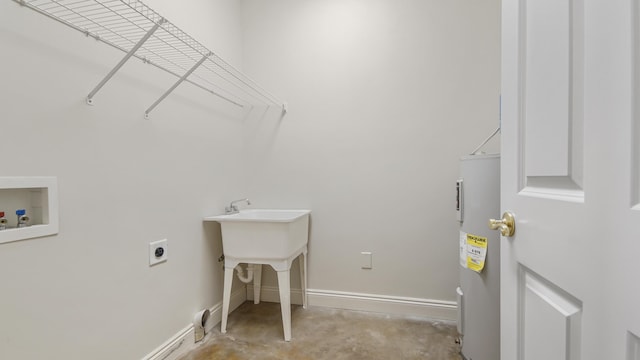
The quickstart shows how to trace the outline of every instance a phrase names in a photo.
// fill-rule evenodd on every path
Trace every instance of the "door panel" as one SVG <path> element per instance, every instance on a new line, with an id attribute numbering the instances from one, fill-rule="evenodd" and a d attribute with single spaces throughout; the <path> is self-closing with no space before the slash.
<path id="1" fill-rule="evenodd" d="M 579 346 L 581 339 L 581 326 L 582 304 L 577 300 L 558 287 L 525 268 L 521 267 L 519 282 L 521 286 L 520 305 L 523 329 L 520 347 L 524 354 L 524 359 L 579 359 Z"/>
<path id="2" fill-rule="evenodd" d="M 628 345 L 627 354 L 627 359 L 625 360 L 640 360 L 640 338 L 634 334 L 630 332 L 629 331 L 627 338 Z"/>
<path id="3" fill-rule="evenodd" d="M 524 97 L 523 106 L 526 120 L 525 163 L 527 176 L 569 176 L 569 126 L 571 102 L 571 57 L 570 50 L 571 36 L 570 29 L 567 25 L 570 19 L 570 0 L 531 0 L 524 3 L 522 23 L 524 27 L 522 42 L 524 50 Z M 550 15 L 548 9 L 553 9 Z M 550 151 L 539 151 L 546 149 Z"/>
<path id="4" fill-rule="evenodd" d="M 546 193 L 554 194 L 566 189 L 573 199 L 577 195 L 575 191 L 582 188 L 583 140 L 582 98 L 583 88 L 583 17 L 581 0 L 528 0 L 522 1 L 520 25 L 520 60 L 522 96 L 521 103 L 524 152 L 524 186 L 538 189 L 532 193 L 537 194 L 543 188 L 556 189 Z"/>

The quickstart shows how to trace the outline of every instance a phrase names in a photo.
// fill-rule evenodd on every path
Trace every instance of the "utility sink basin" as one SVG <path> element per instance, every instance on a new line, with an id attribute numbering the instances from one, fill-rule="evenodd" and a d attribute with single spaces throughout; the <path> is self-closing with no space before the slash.
<path id="1" fill-rule="evenodd" d="M 246 209 L 234 214 L 205 217 L 204 221 L 215 221 L 221 224 L 222 239 L 225 258 L 248 259 L 284 259 L 289 257 L 307 244 L 308 240 L 308 226 L 310 210 L 285 210 L 263 209 Z"/>

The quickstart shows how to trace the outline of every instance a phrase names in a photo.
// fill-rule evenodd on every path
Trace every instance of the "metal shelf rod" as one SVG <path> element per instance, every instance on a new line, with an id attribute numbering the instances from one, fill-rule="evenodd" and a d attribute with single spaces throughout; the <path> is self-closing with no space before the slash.
<path id="1" fill-rule="evenodd" d="M 213 62 L 239 81 L 259 94 L 260 94 L 271 102 L 276 105 L 281 105 L 284 103 L 278 99 L 263 88 L 259 86 L 256 82 L 241 72 L 218 56 L 214 54 L 214 58 L 218 61 L 225 65 L 221 67 L 218 62 L 214 61 Z M 227 69 L 230 68 L 231 70 Z"/>
<path id="2" fill-rule="evenodd" d="M 138 50 L 153 34 L 165 20 L 161 18 L 160 22 L 156 23 L 138 42 L 120 61 L 105 77 L 88 95 L 86 100 L 89 105 L 93 104 L 93 97 L 115 74 Z"/>
<path id="3" fill-rule="evenodd" d="M 187 82 L 202 89 L 203 90 L 208 92 L 220 98 L 225 100 L 230 103 L 239 107 L 244 107 L 245 105 L 234 100 L 217 92 L 202 85 L 189 79 L 185 79 L 185 82 Z"/>

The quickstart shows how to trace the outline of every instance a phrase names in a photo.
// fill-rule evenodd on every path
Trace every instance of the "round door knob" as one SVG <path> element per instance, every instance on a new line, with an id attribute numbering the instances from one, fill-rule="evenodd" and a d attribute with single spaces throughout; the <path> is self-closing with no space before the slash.
<path id="1" fill-rule="evenodd" d="M 499 229 L 502 235 L 508 237 L 512 236 L 515 232 L 515 219 L 513 214 L 509 212 L 504 212 L 501 219 L 490 219 L 488 224 L 490 229 L 494 230 Z"/>

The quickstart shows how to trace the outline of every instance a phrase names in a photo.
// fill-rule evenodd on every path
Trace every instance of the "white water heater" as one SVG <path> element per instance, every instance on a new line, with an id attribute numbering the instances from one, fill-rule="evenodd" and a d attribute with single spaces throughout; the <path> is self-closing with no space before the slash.
<path id="1" fill-rule="evenodd" d="M 460 224 L 459 251 L 459 259 L 458 318 L 458 330 L 461 342 L 461 353 L 466 360 L 500 360 L 500 232 L 488 229 L 488 220 L 500 216 L 500 155 L 470 155 L 460 159 L 460 176 L 456 185 L 456 202 L 457 218 Z"/>

